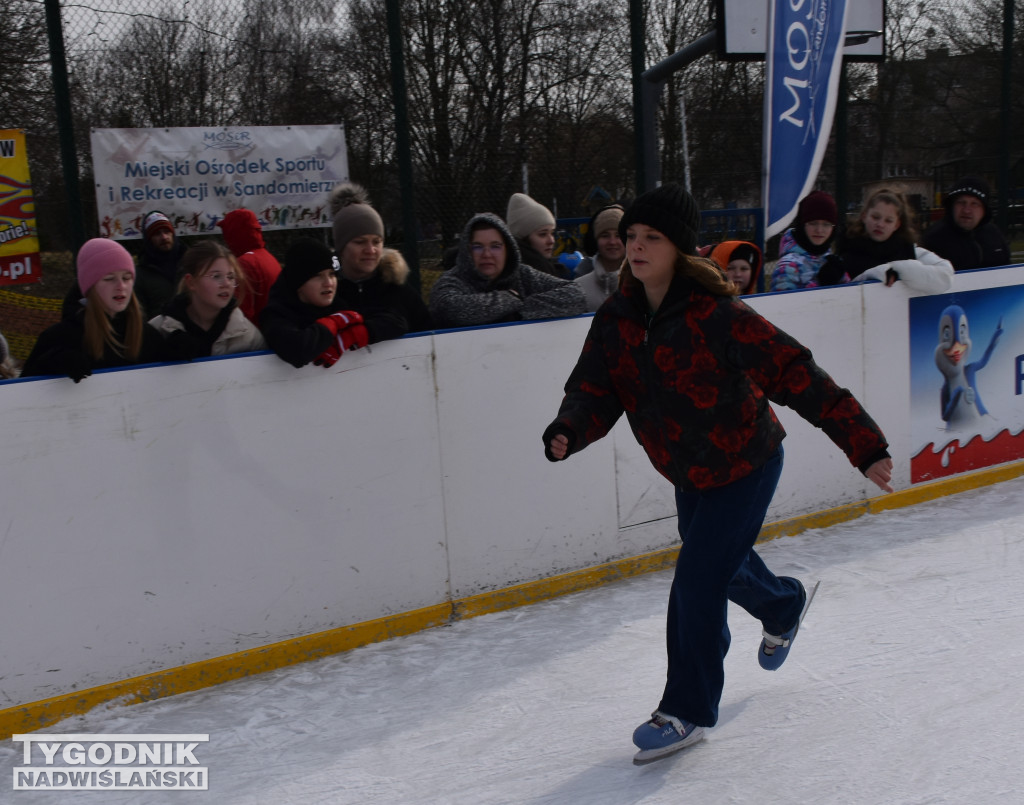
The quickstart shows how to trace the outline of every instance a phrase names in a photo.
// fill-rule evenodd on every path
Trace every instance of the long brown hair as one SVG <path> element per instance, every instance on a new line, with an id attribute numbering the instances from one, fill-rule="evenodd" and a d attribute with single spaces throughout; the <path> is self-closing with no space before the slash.
<path id="1" fill-rule="evenodd" d="M 687 254 L 677 250 L 677 256 L 674 268 L 674 273 L 691 279 L 711 294 L 717 296 L 734 296 L 740 294 L 740 289 L 726 276 L 717 263 L 707 258 Z M 623 263 L 619 276 L 619 289 L 628 287 L 632 290 L 642 290 L 642 284 L 632 273 L 628 258 Z"/>
<path id="2" fill-rule="evenodd" d="M 229 265 L 237 280 L 235 295 L 240 303 L 251 290 L 251 286 L 241 265 L 233 253 L 224 245 L 216 241 L 207 239 L 198 242 L 191 246 L 184 254 L 179 265 L 178 273 L 179 281 L 177 288 L 178 293 L 187 292 L 185 276 L 190 274 L 195 280 L 207 273 L 214 262 L 222 258 L 228 261 Z"/>
<path id="3" fill-rule="evenodd" d="M 916 225 L 916 217 L 906 198 L 901 192 L 885 188 L 882 188 L 871 194 L 865 202 L 856 220 L 849 225 L 847 232 L 847 238 L 865 237 L 866 231 L 863 221 L 863 215 L 874 206 L 879 203 L 885 203 L 895 206 L 900 220 L 900 226 L 891 237 L 898 237 L 912 244 L 916 243 L 917 236 Z"/>
<path id="4" fill-rule="evenodd" d="M 11 379 L 19 376 L 20 372 L 20 365 L 10 354 L 8 343 L 0 332 L 0 379 Z"/>
<path id="5" fill-rule="evenodd" d="M 116 354 L 134 361 L 138 358 L 142 348 L 144 321 L 141 307 L 133 291 L 124 314 L 127 320 L 124 343 L 117 338 L 110 319 L 105 311 L 101 302 L 97 297 L 96 284 L 87 292 L 83 326 L 84 330 L 83 345 L 87 353 L 95 360 L 100 360 L 104 353 L 105 347 L 109 346 Z"/>

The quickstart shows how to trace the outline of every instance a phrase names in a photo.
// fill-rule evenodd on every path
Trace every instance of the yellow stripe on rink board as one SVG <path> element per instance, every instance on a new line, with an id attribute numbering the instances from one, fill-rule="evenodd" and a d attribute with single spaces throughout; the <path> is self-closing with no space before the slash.
<path id="1" fill-rule="evenodd" d="M 263 646 L 35 702 L 0 710 L 0 740 L 7 740 L 11 735 L 35 731 L 105 704 L 134 704 L 203 688 L 350 650 L 358 647 L 480 615 L 522 606 L 673 566 L 679 549 L 672 547 L 576 571 L 479 594 L 446 603 Z M 1024 462 L 1018 462 L 913 487 L 893 494 L 764 525 L 758 543 L 816 528 L 825 528 L 863 515 L 911 505 L 1023 476 Z"/>
<path id="2" fill-rule="evenodd" d="M 0 711 L 0 740 L 15 734 L 34 731 L 74 715 L 81 714 L 106 703 L 132 704 L 201 689 L 225 682 L 339 653 L 368 644 L 446 624 L 451 621 L 452 606 L 447 603 L 422 609 L 291 639 L 228 655 L 217 657 L 15 707 Z"/>
<path id="3" fill-rule="evenodd" d="M 1013 479 L 1024 475 L 1024 462 L 1015 462 L 918 485 L 901 491 L 838 507 L 767 524 L 762 529 L 757 542 L 762 543 L 778 537 L 794 535 L 811 529 L 824 528 L 857 518 L 865 514 L 874 514 L 893 509 L 901 508 Z"/>

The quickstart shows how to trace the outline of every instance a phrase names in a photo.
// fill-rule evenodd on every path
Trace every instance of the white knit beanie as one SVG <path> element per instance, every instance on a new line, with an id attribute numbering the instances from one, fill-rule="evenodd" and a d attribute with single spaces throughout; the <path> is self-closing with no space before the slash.
<path id="1" fill-rule="evenodd" d="M 609 229 L 614 229 L 617 233 L 618 226 L 624 214 L 624 210 L 620 207 L 613 206 L 602 210 L 594 217 L 593 234 L 595 238 L 603 232 Z"/>
<path id="2" fill-rule="evenodd" d="M 542 227 L 555 225 L 555 219 L 551 211 L 525 194 L 517 193 L 512 195 L 509 201 L 506 218 L 506 222 L 511 233 L 518 239 L 524 239 Z"/>

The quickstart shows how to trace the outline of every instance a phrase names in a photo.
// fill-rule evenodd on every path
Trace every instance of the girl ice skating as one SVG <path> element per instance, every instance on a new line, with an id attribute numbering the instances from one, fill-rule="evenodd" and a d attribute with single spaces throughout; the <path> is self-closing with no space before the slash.
<path id="1" fill-rule="evenodd" d="M 619 224 L 628 251 L 621 286 L 595 315 L 578 363 L 569 377 L 559 414 L 542 435 L 547 458 L 560 461 L 606 435 L 624 411 L 634 434 L 657 469 L 675 486 L 681 547 L 671 591 L 667 625 L 668 679 L 656 711 L 633 734 L 639 764 L 691 746 L 716 724 L 724 680 L 724 659 L 731 640 L 725 616 L 730 599 L 761 621 L 764 635 L 756 654 L 762 668 L 779 669 L 791 649 L 808 595 L 799 579 L 774 576 L 753 548 L 782 469 L 784 430 L 767 401 L 787 405 L 824 432 L 845 452 L 850 462 L 884 491 L 889 491 L 892 465 L 883 433 L 853 397 L 815 364 L 808 350 L 735 297 L 736 288 L 713 262 L 695 256 L 700 213 L 691 195 L 678 185 L 665 185 L 638 198 Z"/>

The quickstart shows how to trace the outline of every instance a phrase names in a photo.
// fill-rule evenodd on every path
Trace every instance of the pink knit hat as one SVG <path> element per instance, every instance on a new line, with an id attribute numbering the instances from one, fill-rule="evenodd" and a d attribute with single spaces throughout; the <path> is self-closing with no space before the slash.
<path id="1" fill-rule="evenodd" d="M 87 241 L 79 251 L 76 260 L 78 283 L 83 296 L 105 275 L 118 271 L 129 271 L 135 278 L 135 266 L 132 256 L 121 244 L 106 238 L 95 238 Z"/>

